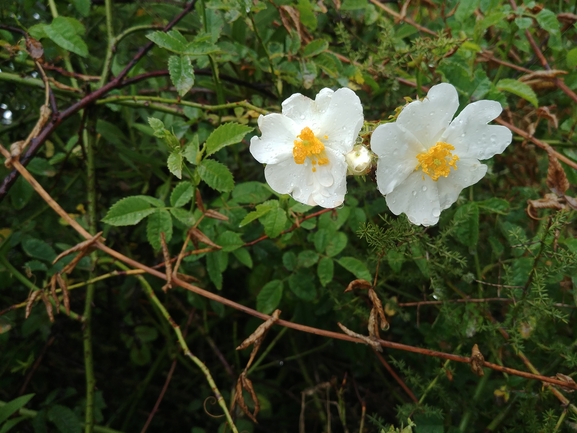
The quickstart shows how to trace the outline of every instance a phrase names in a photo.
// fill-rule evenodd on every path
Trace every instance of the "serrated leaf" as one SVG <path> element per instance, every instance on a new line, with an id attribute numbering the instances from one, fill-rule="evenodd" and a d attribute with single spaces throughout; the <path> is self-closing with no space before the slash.
<path id="1" fill-rule="evenodd" d="M 233 251 L 233 255 L 244 265 L 251 269 L 252 269 L 253 265 L 253 261 L 249 252 L 247 248 L 240 248 L 242 249 L 237 249 Z"/>
<path id="2" fill-rule="evenodd" d="M 219 52 L 219 47 L 212 43 L 212 39 L 210 34 L 200 34 L 195 37 L 193 41 L 187 43 L 183 50 L 183 54 L 191 56 L 196 56 L 207 55 Z"/>
<path id="3" fill-rule="evenodd" d="M 394 249 L 392 249 L 387 252 L 386 258 L 389 265 L 394 272 L 398 273 L 400 272 L 405 259 L 404 254 Z"/>
<path id="4" fill-rule="evenodd" d="M 189 211 L 182 208 L 170 208 L 169 210 L 172 215 L 179 221 L 183 224 L 188 227 L 192 227 L 196 222 L 196 218 L 193 213 Z"/>
<path id="5" fill-rule="evenodd" d="M 134 225 L 141 221 L 144 218 L 156 211 L 151 205 L 150 201 L 145 198 L 145 196 L 132 196 L 120 200 L 111 207 L 102 221 L 110 225 L 117 226 L 123 226 Z"/>
<path id="6" fill-rule="evenodd" d="M 287 218 L 285 210 L 278 208 L 274 208 L 263 217 L 259 219 L 263 225 L 265 230 L 265 234 L 271 238 L 274 238 L 280 235 L 284 228 L 287 220 Z"/>
<path id="7" fill-rule="evenodd" d="M 465 1 L 461 1 L 459 4 L 457 9 L 455 13 L 455 19 L 460 22 L 461 22 L 474 15 L 475 9 L 479 6 L 480 0 L 469 0 Z"/>
<path id="8" fill-rule="evenodd" d="M 262 203 L 270 197 L 272 193 L 266 185 L 260 182 L 252 181 L 237 184 L 232 192 L 232 197 L 235 202 L 239 204 L 251 204 Z"/>
<path id="9" fill-rule="evenodd" d="M 56 258 L 56 254 L 52 246 L 42 240 L 33 238 L 28 238 L 22 241 L 22 247 L 27 255 L 34 258 L 48 262 L 52 262 Z"/>
<path id="10" fill-rule="evenodd" d="M 57 428 L 60 433 L 81 433 L 81 426 L 80 421 L 76 414 L 69 408 L 61 405 L 53 405 L 48 411 L 48 416 L 49 420 L 55 424 Z"/>
<path id="11" fill-rule="evenodd" d="M 273 312 L 278 306 L 282 298 L 283 290 L 283 284 L 281 280 L 273 280 L 264 285 L 257 296 L 257 310 L 265 314 L 269 314 Z"/>
<path id="12" fill-rule="evenodd" d="M 454 220 L 456 227 L 455 232 L 455 236 L 462 244 L 471 248 L 477 245 L 479 237 L 479 209 L 476 203 L 468 203 L 458 208 L 455 213 Z"/>
<path id="13" fill-rule="evenodd" d="M 300 299 L 304 301 L 312 301 L 316 298 L 317 294 L 316 288 L 309 274 L 302 272 L 291 274 L 288 280 L 291 291 Z"/>
<path id="14" fill-rule="evenodd" d="M 314 251 L 310 250 L 304 250 L 306 251 L 302 251 L 298 254 L 297 265 L 299 267 L 307 268 L 312 266 L 316 264 L 317 263 L 319 259 L 319 255 Z"/>
<path id="15" fill-rule="evenodd" d="M 73 0 L 73 3 L 76 9 L 79 13 L 81 15 L 86 18 L 90 15 L 91 0 Z"/>
<path id="16" fill-rule="evenodd" d="M 334 261 L 330 258 L 324 257 L 318 262 L 317 269 L 317 273 L 320 282 L 323 287 L 327 287 L 325 286 L 332 281 L 334 273 Z"/>
<path id="17" fill-rule="evenodd" d="M 346 247 L 348 240 L 347 236 L 343 232 L 338 232 L 331 236 L 326 248 L 325 252 L 329 257 L 333 257 L 339 254 Z"/>
<path id="18" fill-rule="evenodd" d="M 360 260 L 353 257 L 342 257 L 336 261 L 344 268 L 353 274 L 356 278 L 361 279 L 368 281 L 372 281 L 372 277 L 365 263 L 361 262 Z"/>
<path id="19" fill-rule="evenodd" d="M 171 206 L 176 207 L 181 207 L 185 205 L 190 201 L 194 194 L 194 190 L 193 186 L 191 182 L 181 182 L 175 186 L 171 194 L 170 199 Z"/>
<path id="20" fill-rule="evenodd" d="M 518 80 L 505 78 L 500 80 L 496 85 L 496 88 L 501 91 L 505 91 L 513 94 L 522 98 L 526 100 L 536 107 L 538 107 L 538 101 L 537 96 L 533 90 L 530 86 Z"/>
<path id="21" fill-rule="evenodd" d="M 313 236 L 313 240 L 315 248 L 318 253 L 323 253 L 328 245 L 331 238 L 331 233 L 326 229 L 318 229 Z"/>
<path id="22" fill-rule="evenodd" d="M 206 141 L 206 156 L 210 156 L 225 147 L 239 142 L 243 139 L 245 135 L 253 130 L 254 128 L 232 122 L 229 122 L 221 125 L 210 134 Z"/>
<path id="23" fill-rule="evenodd" d="M 36 395 L 32 393 L 18 397 L 10 401 L 5 403 L 4 406 L 0 407 L 0 424 L 1 424 L 20 409 L 24 406 Z"/>
<path id="24" fill-rule="evenodd" d="M 509 201 L 494 197 L 483 201 L 477 202 L 477 204 L 481 210 L 485 210 L 494 213 L 502 215 L 508 215 L 510 207 Z"/>
<path id="25" fill-rule="evenodd" d="M 149 242 L 156 252 L 161 249 L 161 241 L 160 234 L 164 233 L 166 243 L 168 244 L 172 237 L 173 230 L 172 219 L 168 210 L 162 209 L 154 209 L 154 212 L 148 216 L 147 223 L 147 237 Z"/>
<path id="26" fill-rule="evenodd" d="M 210 187 L 221 192 L 231 191 L 234 187 L 234 182 L 232 174 L 226 166 L 214 160 L 206 159 L 201 162 L 197 167 L 197 171 L 202 180 Z"/>
<path id="27" fill-rule="evenodd" d="M 180 149 L 176 149 L 169 154 L 167 161 L 167 166 L 169 170 L 173 175 L 179 179 L 183 178 L 182 177 L 182 173 L 183 157 L 182 153 Z"/>
<path id="28" fill-rule="evenodd" d="M 176 30 L 172 30 L 168 32 L 157 31 L 147 34 L 146 37 L 160 47 L 180 54 L 185 51 L 185 47 L 187 43 L 186 39 Z"/>
<path id="29" fill-rule="evenodd" d="M 535 17 L 539 25 L 545 30 L 550 33 L 557 34 L 560 32 L 560 24 L 555 13 L 548 9 L 542 9 Z"/>
<path id="30" fill-rule="evenodd" d="M 292 271 L 296 270 L 297 262 L 297 257 L 295 253 L 291 251 L 290 251 L 283 253 L 282 260 L 283 264 L 287 270 Z"/>
<path id="31" fill-rule="evenodd" d="M 152 117 L 148 117 L 148 122 L 150 126 L 153 130 L 154 135 L 159 138 L 163 138 L 166 130 L 164 124 L 160 119 Z"/>
<path id="32" fill-rule="evenodd" d="M 17 210 L 21 210 L 27 205 L 34 194 L 34 190 L 32 186 L 22 177 L 18 177 L 14 185 L 10 191 L 10 198 L 12 206 Z"/>
<path id="33" fill-rule="evenodd" d="M 277 200 L 271 200 L 264 203 L 260 204 L 256 206 L 255 210 L 247 214 L 240 223 L 238 227 L 242 227 L 259 218 L 265 215 L 273 209 L 278 208 L 279 204 Z"/>
<path id="34" fill-rule="evenodd" d="M 234 232 L 230 231 L 226 231 L 217 236 L 216 243 L 222 247 L 221 251 L 226 252 L 230 252 L 235 250 L 243 246 L 244 242 L 241 237 L 239 233 Z"/>
<path id="35" fill-rule="evenodd" d="M 208 254 L 206 258 L 207 271 L 211 280 L 218 290 L 222 290 L 223 279 L 222 274 L 223 271 L 221 263 L 221 251 L 216 251 Z"/>
<path id="36" fill-rule="evenodd" d="M 45 24 L 37 24 L 28 28 L 28 32 L 31 37 L 37 40 L 48 37 L 47 36 L 45 30 L 45 28 L 49 25 Z"/>
<path id="37" fill-rule="evenodd" d="M 318 25 L 318 21 L 314 12 L 312 4 L 310 0 L 299 0 L 296 7 L 299 13 L 299 18 L 302 24 L 312 31 L 316 30 Z"/>
<path id="38" fill-rule="evenodd" d="M 180 96 L 184 96 L 192 87 L 194 85 L 195 77 L 190 57 L 186 56 L 170 56 L 168 60 L 168 67 L 170 78 Z"/>
<path id="39" fill-rule="evenodd" d="M 197 157 L 199 149 L 199 141 L 198 134 L 195 134 L 191 140 L 185 145 L 182 152 L 187 161 L 195 166 L 197 163 Z"/>
<path id="40" fill-rule="evenodd" d="M 77 34 L 77 30 L 74 25 L 67 19 L 61 16 L 54 18 L 51 24 L 44 27 L 45 35 L 51 39 L 51 40 L 64 49 L 84 57 L 88 57 L 88 47 L 81 37 Z"/>
<path id="41" fill-rule="evenodd" d="M 329 46 L 328 41 L 322 39 L 318 39 L 312 41 L 304 47 L 303 52 L 303 57 L 311 57 L 319 54 L 327 50 Z"/>

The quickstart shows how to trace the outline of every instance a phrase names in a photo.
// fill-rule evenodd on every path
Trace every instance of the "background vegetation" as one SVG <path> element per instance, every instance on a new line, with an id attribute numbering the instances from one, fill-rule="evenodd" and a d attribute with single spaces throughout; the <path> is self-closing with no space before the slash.
<path id="1" fill-rule="evenodd" d="M 577 89 L 577 3 L 567 0 L 519 3 L 502 0 L 379 2 L 375 0 L 290 1 L 210 0 L 179 1 L 16 0 L 0 7 L 0 144 L 6 149 L 26 146 L 19 158 L 0 169 L 0 384 L 0 432 L 216 432 L 468 432 L 477 431 L 568 432 L 577 429 L 577 409 L 572 403 L 576 365 L 577 247 L 575 224 Z M 263 169 L 247 151 L 259 114 L 280 111 L 280 103 L 296 91 L 312 97 L 323 87 L 354 89 L 362 100 L 367 125 L 362 134 L 367 142 L 372 127 L 389 118 L 407 97 L 424 96 L 427 86 L 448 81 L 458 88 L 462 105 L 478 99 L 496 99 L 506 108 L 498 121 L 514 130 L 514 141 L 504 154 L 489 161 L 489 173 L 481 182 L 465 191 L 436 227 L 426 229 L 390 214 L 371 177 L 350 179 L 345 205 L 335 210 L 312 209 L 272 192 L 264 182 Z M 391 327 L 381 332 L 383 352 L 342 333 L 337 322 L 362 335 L 378 307 L 378 297 Z M 281 320 L 265 335 L 253 334 L 258 351 L 253 361 L 249 349 L 235 350 L 278 307 Z M 258 425 L 250 420 L 259 401 Z M 56 256 L 72 248 L 72 253 L 54 263 Z"/>

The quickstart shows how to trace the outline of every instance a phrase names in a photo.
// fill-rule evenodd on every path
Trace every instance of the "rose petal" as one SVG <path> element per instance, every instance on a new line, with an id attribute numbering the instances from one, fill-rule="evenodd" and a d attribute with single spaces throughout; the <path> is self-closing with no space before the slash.
<path id="1" fill-rule="evenodd" d="M 292 157 L 294 142 L 297 136 L 300 132 L 293 121 L 287 117 L 277 113 L 273 113 L 265 116 L 260 116 L 258 120 L 259 127 L 262 133 L 262 137 L 252 137 L 249 150 L 255 159 L 261 163 L 274 164 Z"/>
<path id="2" fill-rule="evenodd" d="M 321 116 L 318 125 L 318 131 L 313 129 L 318 138 L 324 142 L 326 147 L 329 147 L 342 154 L 349 152 L 353 148 L 356 139 L 362 127 L 364 119 L 363 114 L 363 109 L 359 97 L 351 90 L 347 88 L 341 88 L 332 94 L 330 102 L 324 111 L 325 103 L 318 103 L 319 112 Z M 326 96 L 319 95 L 317 98 L 324 102 Z"/>
<path id="3" fill-rule="evenodd" d="M 412 174 L 392 192 L 386 196 L 386 201 L 389 208 L 396 216 L 404 212 L 413 224 L 428 226 L 436 224 L 438 222 L 441 211 L 437 186 L 437 182 L 433 181 L 428 175 L 424 175 L 420 170 Z"/>
<path id="4" fill-rule="evenodd" d="M 409 132 L 428 149 L 436 143 L 450 122 L 457 109 L 459 104 L 457 90 L 451 85 L 446 83 L 442 83 L 431 87 L 425 99 L 418 101 L 413 101 L 404 108 L 399 115 L 396 122 L 399 126 Z"/>
<path id="5" fill-rule="evenodd" d="M 383 195 L 389 194 L 413 172 L 418 164 L 417 155 L 426 150 L 412 135 L 401 128 L 395 123 L 390 123 L 378 126 L 373 133 L 371 139 L 371 150 L 378 156 L 376 176 L 379 190 Z"/>
<path id="6" fill-rule="evenodd" d="M 303 186 L 306 175 L 304 165 L 297 165 L 292 159 L 288 159 L 275 164 L 268 164 L 265 168 L 265 178 L 273 190 L 280 194 L 290 194 L 295 190 L 295 186 L 299 185 Z"/>
<path id="7" fill-rule="evenodd" d="M 452 170 L 447 178 L 443 177 L 438 179 L 437 184 L 439 196 L 440 208 L 442 210 L 446 209 L 456 202 L 460 193 L 463 189 L 476 183 L 483 178 L 487 171 L 487 166 L 480 163 L 477 159 L 470 158 L 466 159 L 460 159 L 457 163 L 457 170 Z"/>
<path id="8" fill-rule="evenodd" d="M 487 123 L 499 116 L 502 110 L 500 103 L 496 101 L 485 100 L 481 100 L 468 105 L 451 123 L 440 140 L 455 146 L 455 153 L 461 157 L 481 159 L 481 160 L 490 158 L 496 154 L 501 154 L 511 142 L 512 138 L 512 133 L 508 128 L 498 125 L 487 125 Z"/>

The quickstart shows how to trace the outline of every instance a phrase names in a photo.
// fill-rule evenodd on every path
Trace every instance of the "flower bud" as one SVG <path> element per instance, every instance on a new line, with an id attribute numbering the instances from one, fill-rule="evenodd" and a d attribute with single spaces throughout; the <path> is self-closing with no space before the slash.
<path id="1" fill-rule="evenodd" d="M 359 144 L 354 146 L 353 150 L 345 155 L 345 159 L 348 166 L 348 174 L 358 176 L 367 174 L 371 170 L 373 157 L 372 152 L 368 148 L 361 144 Z"/>

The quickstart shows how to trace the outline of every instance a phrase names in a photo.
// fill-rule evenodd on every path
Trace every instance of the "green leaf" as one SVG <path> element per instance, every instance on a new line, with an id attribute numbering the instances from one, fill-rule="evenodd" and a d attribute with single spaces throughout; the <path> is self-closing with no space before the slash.
<path id="1" fill-rule="evenodd" d="M 273 312 L 278 306 L 282 298 L 283 290 L 283 282 L 280 280 L 273 280 L 264 285 L 257 296 L 257 310 L 265 314 L 269 314 Z"/>
<path id="2" fill-rule="evenodd" d="M 69 408 L 61 405 L 55 405 L 49 408 L 48 415 L 49 420 L 55 424 L 57 428 L 60 433 L 80 433 L 82 430 L 80 421 L 76 414 Z"/>
<path id="3" fill-rule="evenodd" d="M 346 247 L 348 240 L 347 236 L 343 232 L 338 232 L 331 236 L 329 241 L 326 247 L 326 253 L 329 257 L 333 257 L 339 254 Z"/>
<path id="4" fill-rule="evenodd" d="M 314 286 L 313 281 L 308 272 L 303 271 L 291 275 L 288 280 L 291 291 L 300 299 L 304 301 L 312 301 L 316 299 L 317 293 L 315 285 Z"/>
<path id="5" fill-rule="evenodd" d="M 151 207 L 150 201 L 145 198 L 147 196 L 131 196 L 118 201 L 111 207 L 102 221 L 110 225 L 117 226 L 135 225 L 136 224 L 146 217 L 155 212 L 155 209 Z"/>
<path id="6" fill-rule="evenodd" d="M 239 142 L 243 139 L 245 135 L 253 130 L 254 128 L 236 123 L 230 122 L 221 125 L 211 133 L 206 142 L 206 156 L 210 156 L 225 147 Z"/>
<path id="7" fill-rule="evenodd" d="M 372 282 L 372 277 L 365 263 L 361 262 L 360 260 L 353 257 L 344 257 L 337 260 L 337 262 L 344 268 L 353 274 L 357 279 L 363 279 L 367 281 Z"/>
<path id="8" fill-rule="evenodd" d="M 177 30 L 170 30 L 169 32 L 157 31 L 147 34 L 146 37 L 160 47 L 177 53 L 183 53 L 188 42 Z"/>
<path id="9" fill-rule="evenodd" d="M 237 249 L 233 251 L 233 255 L 244 265 L 251 269 L 253 268 L 253 261 L 249 252 L 247 248 L 240 248 L 242 249 Z"/>
<path id="10" fill-rule="evenodd" d="M 60 16 L 53 19 L 52 24 L 44 26 L 44 30 L 46 34 L 51 40 L 64 49 L 84 57 L 88 57 L 88 47 L 81 37 L 77 33 L 78 27 L 69 19 Z"/>
<path id="11" fill-rule="evenodd" d="M 262 203 L 270 197 L 272 193 L 266 185 L 260 182 L 252 181 L 237 184 L 232 192 L 232 197 L 235 202 L 239 204 L 251 204 Z"/>
<path id="12" fill-rule="evenodd" d="M 318 39 L 312 41 L 304 47 L 303 52 L 303 57 L 311 57 L 319 54 L 327 50 L 329 46 L 328 41 L 322 39 Z"/>
<path id="13" fill-rule="evenodd" d="M 502 215 L 507 215 L 510 209 L 510 205 L 509 201 L 495 197 L 482 201 L 476 202 L 479 208 L 483 210 Z"/>
<path id="14" fill-rule="evenodd" d="M 191 56 L 198 56 L 207 55 L 215 53 L 220 52 L 219 47 L 215 45 L 212 41 L 212 35 L 204 33 L 196 36 L 193 41 L 187 43 L 182 53 Z"/>
<path id="15" fill-rule="evenodd" d="M 575 47 L 568 51 L 566 58 L 566 61 L 567 67 L 572 69 L 577 67 L 577 47 Z"/>
<path id="16" fill-rule="evenodd" d="M 135 337 L 139 339 L 142 342 L 151 342 L 157 339 L 158 335 L 157 329 L 151 326 L 139 325 L 134 328 L 134 333 Z"/>
<path id="17" fill-rule="evenodd" d="M 85 17 L 85 18 L 89 16 L 90 14 L 91 0 L 73 0 L 72 3 L 73 3 L 75 8 L 81 16 Z"/>
<path id="18" fill-rule="evenodd" d="M 0 429 L 0 433 L 6 433 L 8 432 L 14 427 L 21 422 L 30 418 L 27 416 L 21 416 L 19 417 L 10 419 L 3 424 Z"/>
<path id="19" fill-rule="evenodd" d="M 197 171 L 202 180 L 210 187 L 221 192 L 231 191 L 234 187 L 234 182 L 232 174 L 226 166 L 214 160 L 206 159 L 201 162 L 197 167 Z"/>
<path id="20" fill-rule="evenodd" d="M 172 237 L 173 230 L 172 219 L 168 210 L 162 209 L 154 209 L 154 213 L 150 214 L 147 220 L 147 237 L 149 242 L 156 251 L 161 250 L 161 241 L 160 234 L 164 232 L 166 244 L 168 244 Z"/>
<path id="21" fill-rule="evenodd" d="M 180 149 L 176 149 L 169 154 L 167 161 L 167 166 L 169 170 L 173 175 L 179 179 L 183 178 L 182 177 L 182 173 L 183 157 L 182 153 Z"/>
<path id="22" fill-rule="evenodd" d="M 419 269 L 425 278 L 430 278 L 430 273 L 428 260 L 426 259 L 423 251 L 421 245 L 417 244 L 412 244 L 410 247 L 414 262 L 416 263 Z"/>
<path id="23" fill-rule="evenodd" d="M 313 240 L 315 248 L 318 253 L 323 253 L 327 247 L 331 239 L 332 235 L 330 231 L 326 229 L 318 229 L 313 236 Z"/>
<path id="24" fill-rule="evenodd" d="M 405 259 L 404 254 L 403 254 L 397 250 L 393 249 L 392 249 L 387 252 L 386 258 L 389 265 L 394 272 L 398 273 L 400 272 Z"/>
<path id="25" fill-rule="evenodd" d="M 310 250 L 304 250 L 306 251 L 301 251 L 298 255 L 297 266 L 300 267 L 306 268 L 311 267 L 317 263 L 319 259 L 319 255 L 314 251 Z"/>
<path id="26" fill-rule="evenodd" d="M 277 209 L 273 209 L 264 216 L 260 220 L 263 225 L 265 230 L 265 234 L 271 238 L 275 238 L 280 235 L 284 228 L 287 221 L 286 211 L 280 208 L 275 208 Z"/>
<path id="27" fill-rule="evenodd" d="M 34 190 L 30 184 L 22 177 L 18 177 L 16 181 L 10 191 L 10 197 L 11 203 L 15 210 L 19 210 L 23 209 L 28 203 L 34 194 Z"/>
<path id="28" fill-rule="evenodd" d="M 195 81 L 194 69 L 193 69 L 190 57 L 186 56 L 170 56 L 168 60 L 168 68 L 171 81 L 175 86 L 178 93 L 182 98 L 192 87 Z"/>
<path id="29" fill-rule="evenodd" d="M 310 0 L 298 0 L 298 3 L 296 7 L 299 13 L 300 22 L 310 30 L 315 31 L 318 25 L 318 22 L 313 10 L 313 6 Z"/>
<path id="30" fill-rule="evenodd" d="M 466 0 L 460 2 L 457 9 L 455 13 L 455 19 L 460 22 L 462 22 L 470 17 L 474 16 L 474 11 L 479 7 L 480 0 Z"/>
<path id="31" fill-rule="evenodd" d="M 327 287 L 325 286 L 332 281 L 334 273 L 334 262 L 331 258 L 323 257 L 318 263 L 317 269 L 317 273 L 320 282 L 323 287 Z"/>
<path id="32" fill-rule="evenodd" d="M 56 254 L 53 248 L 49 244 L 42 240 L 33 238 L 28 238 L 22 241 L 22 247 L 27 255 L 31 257 L 51 263 L 56 257 Z"/>
<path id="33" fill-rule="evenodd" d="M 27 394 L 16 398 L 6 403 L 4 406 L 0 407 L 0 424 L 1 424 L 24 406 L 33 398 L 35 394 Z"/>
<path id="34" fill-rule="evenodd" d="M 221 256 L 226 253 L 219 251 L 210 252 L 206 257 L 207 271 L 211 280 L 218 290 L 222 290 L 223 280 L 222 274 L 224 270 L 223 267 L 223 259 Z"/>
<path id="35" fill-rule="evenodd" d="M 273 209 L 277 209 L 279 206 L 278 200 L 271 200 L 264 203 L 260 204 L 256 206 L 255 210 L 247 214 L 243 219 L 239 225 L 240 228 L 259 218 L 265 215 Z"/>
<path id="36" fill-rule="evenodd" d="M 535 17 L 539 25 L 545 30 L 550 33 L 554 34 L 558 34 L 560 31 L 560 24 L 555 13 L 548 9 L 542 9 Z"/>
<path id="37" fill-rule="evenodd" d="M 531 87 L 525 83 L 518 81 L 519 80 L 505 78 L 500 80 L 496 85 L 496 88 L 501 91 L 505 91 L 513 94 L 522 98 L 526 100 L 536 107 L 538 107 L 538 101 L 537 96 Z"/>
<path id="38" fill-rule="evenodd" d="M 291 251 L 288 251 L 283 254 L 282 258 L 283 264 L 287 270 L 292 271 L 296 270 L 297 262 L 297 258 L 295 253 Z"/>
<path id="39" fill-rule="evenodd" d="M 181 151 L 179 139 L 178 139 L 173 132 L 166 129 L 163 122 L 157 118 L 150 117 L 148 120 L 149 124 L 153 130 L 153 135 L 158 138 L 162 139 L 162 140 L 170 151 L 177 149 Z"/>
<path id="40" fill-rule="evenodd" d="M 196 166 L 197 162 L 197 157 L 199 150 L 199 141 L 198 134 L 195 134 L 191 140 L 184 146 L 182 153 L 188 162 Z"/>
<path id="41" fill-rule="evenodd" d="M 181 207 L 185 205 L 190 201 L 194 194 L 194 189 L 192 183 L 187 181 L 188 182 L 182 182 L 176 185 L 171 194 L 170 199 L 171 206 L 176 207 Z"/>
<path id="42" fill-rule="evenodd" d="M 479 238 L 479 209 L 476 203 L 472 202 L 459 207 L 455 213 L 454 220 L 456 225 L 455 236 L 462 244 L 471 248 L 477 245 Z"/>
<path id="43" fill-rule="evenodd" d="M 46 24 L 36 24 L 28 28 L 28 32 L 31 37 L 37 40 L 39 40 L 48 37 L 46 34 L 45 29 L 48 25 Z"/>
<path id="44" fill-rule="evenodd" d="M 344 0 L 341 6 L 340 10 L 343 11 L 356 10 L 360 9 L 364 9 L 369 5 L 368 0 Z"/>
<path id="45" fill-rule="evenodd" d="M 218 236 L 215 243 L 222 247 L 221 251 L 226 252 L 230 252 L 235 250 L 243 246 L 244 242 L 241 237 L 239 233 L 234 232 L 230 231 L 225 231 Z"/>
<path id="46" fill-rule="evenodd" d="M 173 217 L 174 217 L 183 224 L 188 227 L 192 227 L 196 222 L 197 220 L 193 213 L 189 211 L 182 208 L 170 208 L 169 210 Z"/>

